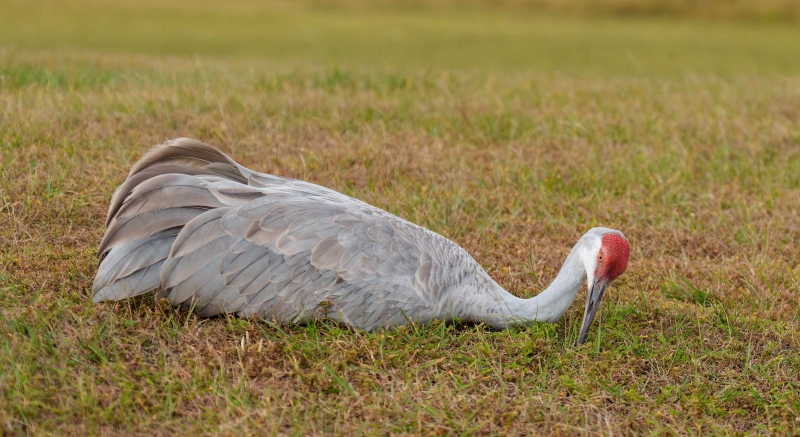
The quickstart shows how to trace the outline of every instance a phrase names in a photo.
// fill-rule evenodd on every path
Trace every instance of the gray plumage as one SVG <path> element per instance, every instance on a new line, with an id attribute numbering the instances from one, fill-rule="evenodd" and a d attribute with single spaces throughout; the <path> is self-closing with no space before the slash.
<path id="1" fill-rule="evenodd" d="M 549 299 L 518 299 L 499 287 L 465 250 L 442 236 L 358 200 L 311 183 L 255 172 L 243 167 L 212 146 L 189 139 L 177 139 L 157 147 L 141 158 L 112 197 L 104 237 L 97 251 L 101 261 L 92 289 L 93 301 L 117 301 L 159 288 L 172 304 L 193 308 L 202 317 L 223 313 L 261 317 L 281 323 L 297 323 L 316 318 L 330 318 L 351 326 L 367 329 L 454 318 L 485 322 L 500 327 L 526 320 L 553 320 L 563 314 L 587 276 L 581 262 L 567 263 L 555 283 Z M 567 304 L 549 304 L 566 298 Z"/>

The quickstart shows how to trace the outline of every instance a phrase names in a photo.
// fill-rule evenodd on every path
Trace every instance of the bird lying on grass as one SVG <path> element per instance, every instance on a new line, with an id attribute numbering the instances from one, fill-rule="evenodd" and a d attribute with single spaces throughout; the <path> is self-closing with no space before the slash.
<path id="1" fill-rule="evenodd" d="M 631 249 L 621 231 L 595 227 L 580 237 L 557 276 L 547 289 L 531 299 L 517 298 L 498 285 L 465 250 L 447 238 L 363 202 L 315 184 L 256 172 L 245 168 L 214 147 L 189 139 L 177 139 L 156 147 L 140 159 L 112 197 L 106 224 L 107 230 L 97 252 L 101 262 L 92 288 L 93 302 L 122 300 L 156 289 L 173 304 L 191 308 L 202 317 L 231 312 L 244 317 L 256 316 L 286 324 L 326 318 L 367 330 L 429 321 L 458 319 L 504 328 L 532 321 L 555 322 L 566 312 L 584 283 L 588 283 L 588 295 L 578 341 L 583 344 L 608 284 L 625 271 Z"/>

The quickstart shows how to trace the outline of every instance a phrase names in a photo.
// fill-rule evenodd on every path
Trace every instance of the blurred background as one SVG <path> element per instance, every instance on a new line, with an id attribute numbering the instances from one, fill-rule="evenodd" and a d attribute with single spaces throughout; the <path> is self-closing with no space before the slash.
<path id="1" fill-rule="evenodd" d="M 0 4 L 0 46 L 6 55 L 24 49 L 63 51 L 171 55 L 203 58 L 219 57 L 280 62 L 283 68 L 292 65 L 387 66 L 405 68 L 434 67 L 493 69 L 531 69 L 592 74 L 634 74 L 791 72 L 800 69 L 800 60 L 795 51 L 799 41 L 800 2 L 792 0 L 440 0 L 322 0 L 276 1 L 234 0 L 229 2 L 174 0 L 113 1 L 93 0 L 52 1 L 42 0 L 3 0 Z"/>

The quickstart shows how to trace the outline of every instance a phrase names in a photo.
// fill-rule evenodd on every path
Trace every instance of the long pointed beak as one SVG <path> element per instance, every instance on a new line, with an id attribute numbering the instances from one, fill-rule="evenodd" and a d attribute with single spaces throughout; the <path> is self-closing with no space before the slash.
<path id="1" fill-rule="evenodd" d="M 604 294 L 605 290 L 609 283 L 606 279 L 599 278 L 594 281 L 593 285 L 588 294 L 586 304 L 582 325 L 580 331 L 578 342 L 579 345 L 584 343 L 591 325 L 600 306 L 601 300 Z"/>

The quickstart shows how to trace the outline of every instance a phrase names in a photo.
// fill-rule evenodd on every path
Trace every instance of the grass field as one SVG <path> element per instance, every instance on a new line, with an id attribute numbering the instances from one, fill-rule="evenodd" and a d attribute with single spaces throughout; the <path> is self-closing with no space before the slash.
<path id="1" fill-rule="evenodd" d="M 274 433 L 293 435 L 523 435 L 533 433 L 560 435 L 797 435 L 800 431 L 800 59 L 800 26 L 786 22 L 571 15 L 531 9 L 373 8 L 309 3 L 203 2 L 0 1 L 0 243 L 0 435 L 258 435 Z M 497 333 L 483 326 L 437 325 L 366 334 L 323 323 L 291 328 L 235 318 L 201 319 L 142 297 L 115 305 L 92 305 L 88 296 L 109 198 L 134 161 L 151 145 L 185 135 L 216 145 L 252 169 L 308 180 L 345 192 L 443 234 L 465 247 L 509 292 L 534 296 L 554 277 L 571 245 L 591 226 L 620 228 L 633 244 L 629 270 L 612 285 L 586 345 L 574 346 L 583 306 L 577 303 L 559 323 Z"/>

